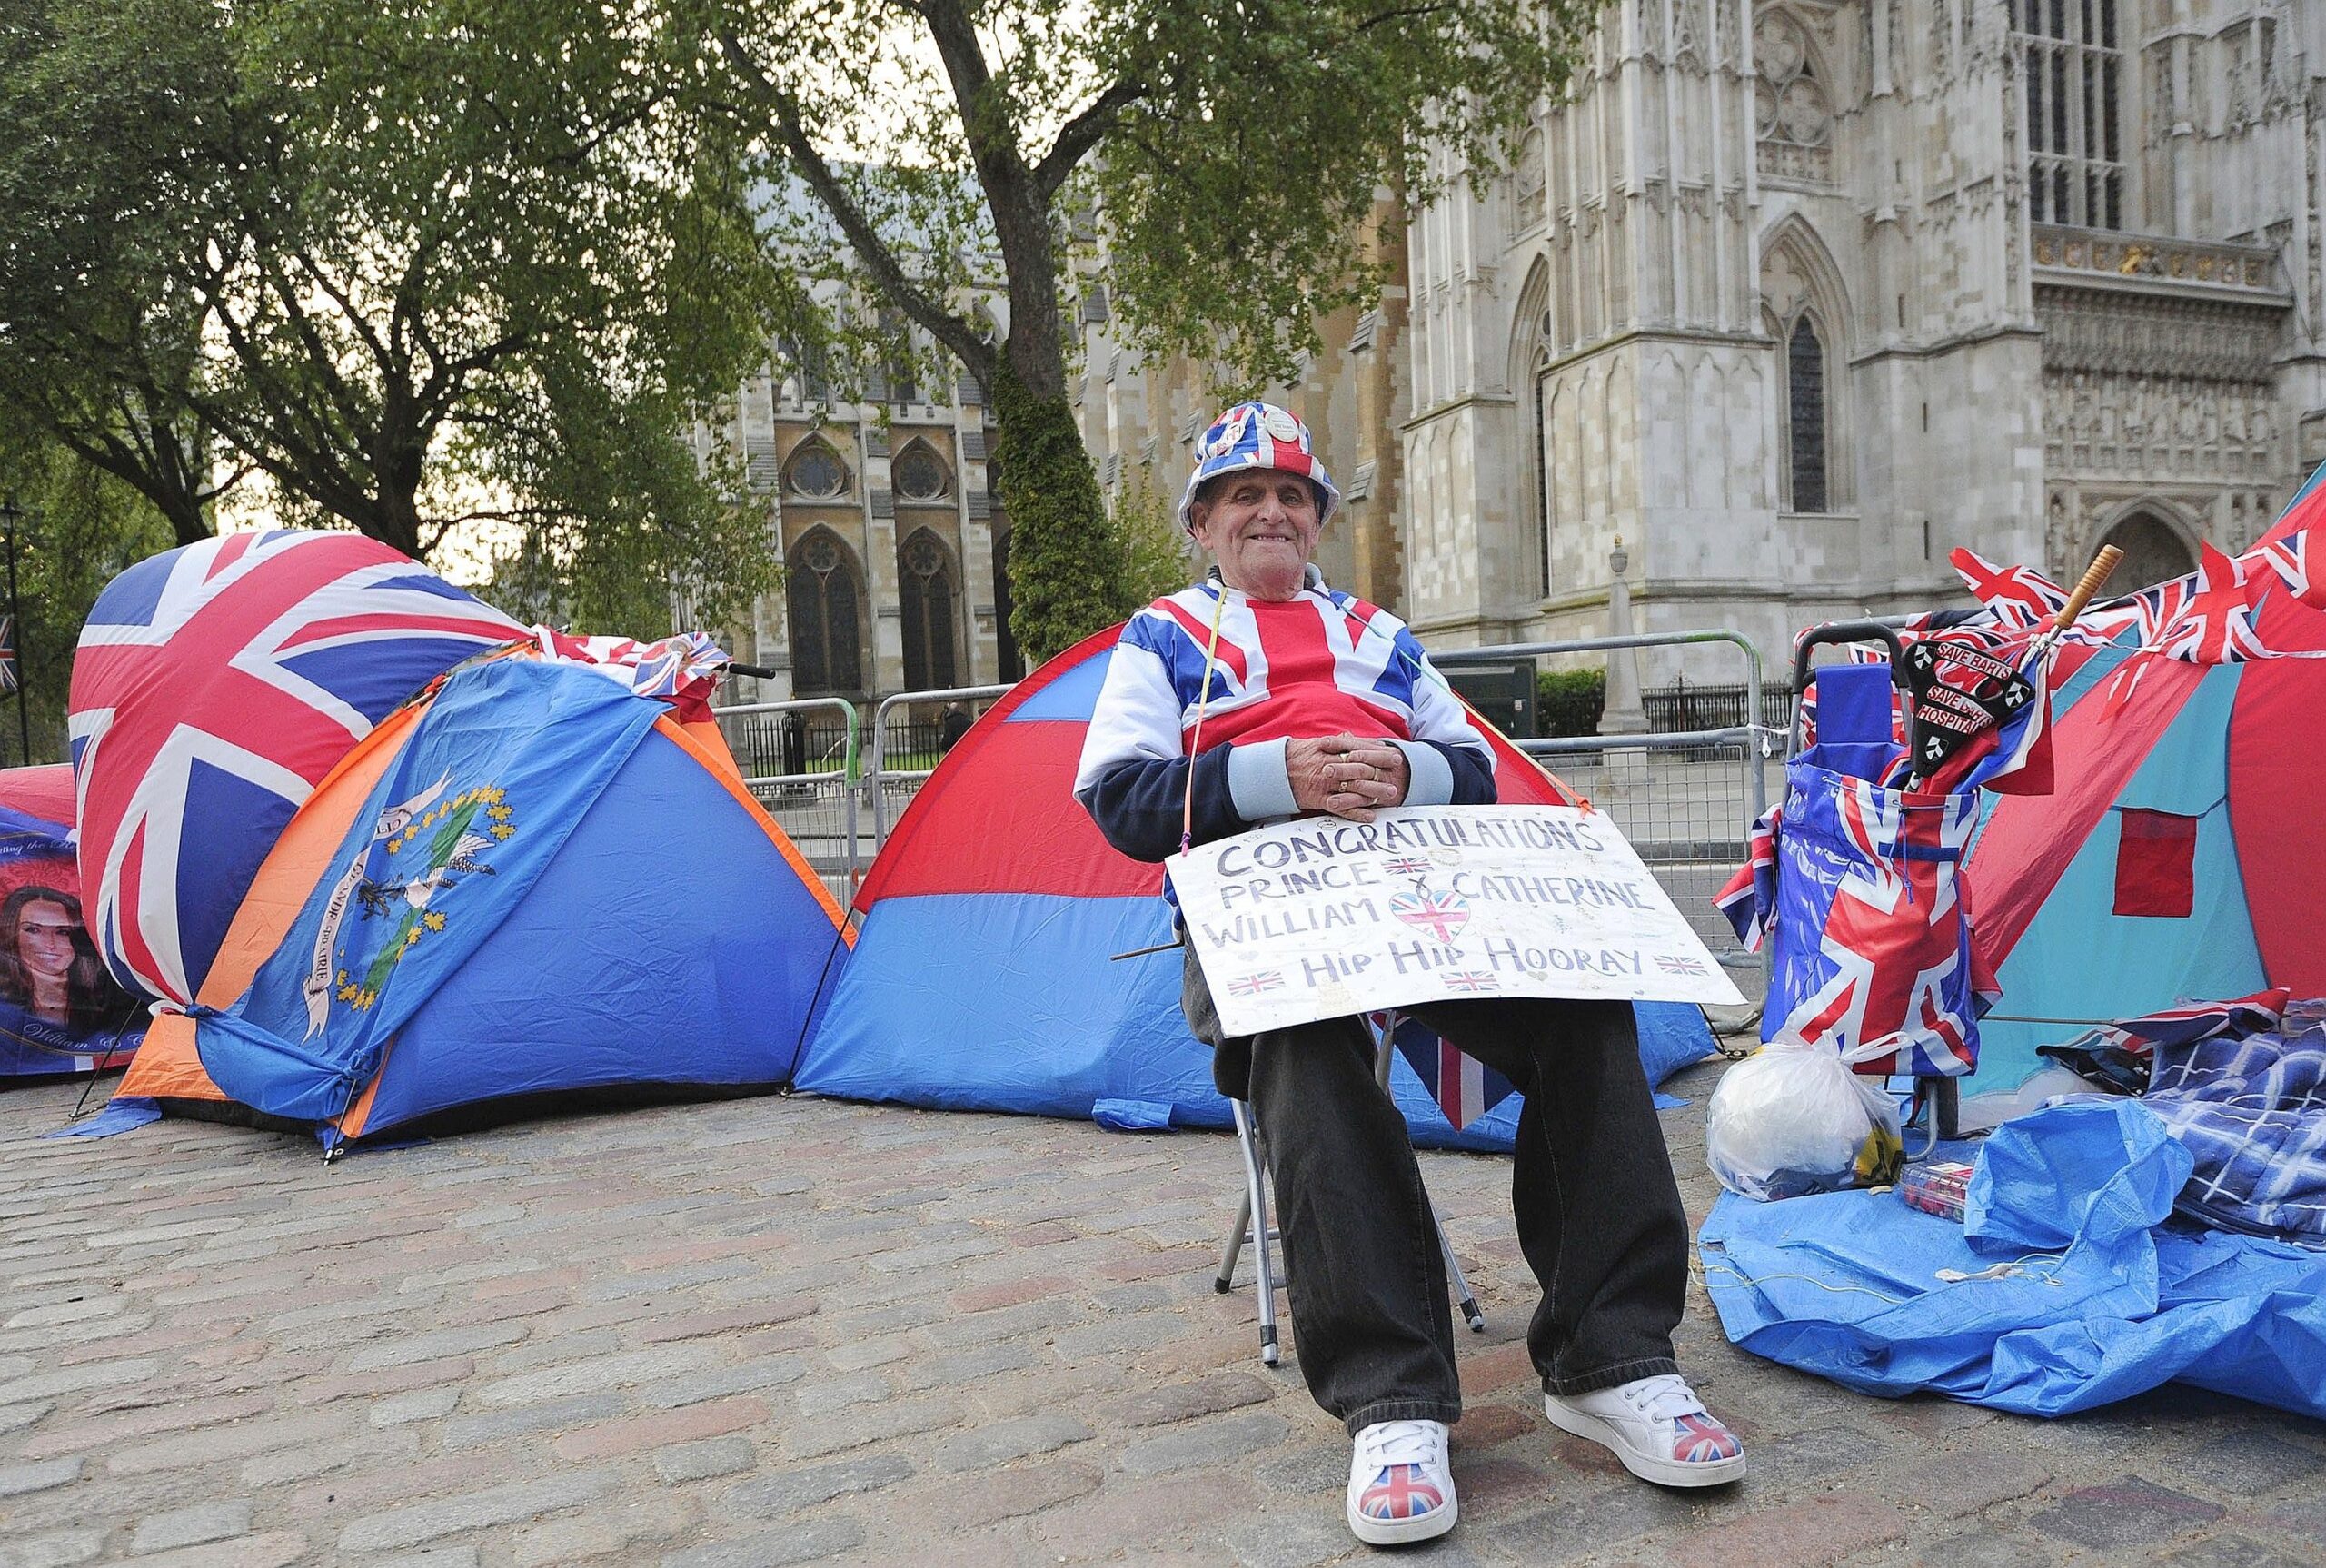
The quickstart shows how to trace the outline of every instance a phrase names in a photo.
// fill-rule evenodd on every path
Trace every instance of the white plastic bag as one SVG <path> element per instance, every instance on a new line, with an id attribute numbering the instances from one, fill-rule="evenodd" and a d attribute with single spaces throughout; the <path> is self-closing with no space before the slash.
<path id="1" fill-rule="evenodd" d="M 1894 1179 L 1903 1154 L 1897 1106 L 1878 1082 L 1853 1073 L 1843 1054 L 1782 1035 L 1724 1074 L 1710 1101 L 1705 1151 L 1710 1169 L 1726 1189 L 1760 1201 L 1887 1183 Z M 1895 1042 L 1878 1040 L 1859 1047 L 1865 1059 L 1888 1053 Z"/>

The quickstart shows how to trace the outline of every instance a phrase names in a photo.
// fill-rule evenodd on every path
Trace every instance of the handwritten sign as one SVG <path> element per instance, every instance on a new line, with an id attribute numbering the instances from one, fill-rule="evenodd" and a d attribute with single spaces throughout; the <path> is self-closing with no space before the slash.
<path id="1" fill-rule="evenodd" d="M 1415 807 L 1380 813 L 1373 823 L 1310 817 L 1198 846 L 1166 866 L 1226 1032 L 1236 1035 L 1376 1009 L 1479 997 L 1624 998 L 1735 1004 L 1743 999 L 1605 813 L 1565 807 Z"/>

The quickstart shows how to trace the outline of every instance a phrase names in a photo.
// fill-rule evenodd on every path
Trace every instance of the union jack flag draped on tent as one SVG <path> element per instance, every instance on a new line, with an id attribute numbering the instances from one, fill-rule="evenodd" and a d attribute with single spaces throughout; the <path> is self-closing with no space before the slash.
<path id="1" fill-rule="evenodd" d="M 445 670 L 481 651 L 523 637 L 522 627 L 386 546 L 353 533 L 276 531 L 226 535 L 152 557 L 119 575 L 97 600 L 81 635 L 70 690 L 68 724 L 78 803 L 81 868 L 92 933 L 117 978 L 145 997 L 191 1003 L 244 895 L 292 814 L 356 741 Z"/>
<path id="2" fill-rule="evenodd" d="M 542 658 L 590 667 L 624 684 L 640 695 L 660 698 L 671 703 L 681 722 L 709 721 L 711 700 L 731 659 L 706 633 L 687 632 L 648 643 L 613 636 L 580 637 L 538 625 L 531 630 L 535 645 Z"/>

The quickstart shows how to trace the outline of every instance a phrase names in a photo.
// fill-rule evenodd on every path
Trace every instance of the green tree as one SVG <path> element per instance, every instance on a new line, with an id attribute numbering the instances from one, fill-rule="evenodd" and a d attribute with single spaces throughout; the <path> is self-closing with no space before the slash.
<path id="1" fill-rule="evenodd" d="M 1174 505 L 1142 476 L 1128 481 L 1110 502 L 1108 516 L 1109 541 L 1123 562 L 1124 588 L 1133 608 L 1187 587 L 1196 577 L 1198 568 L 1178 523 Z"/>
<path id="2" fill-rule="evenodd" d="M 720 121 L 682 112 L 679 97 L 698 69 L 699 31 L 678 35 L 641 0 L 29 0 L 40 22 L 13 55 L 30 85 L 62 104 L 19 161 L 32 172 L 47 157 L 99 165 L 119 146 L 174 173 L 166 201 L 122 263 L 125 295 L 192 328 L 188 373 L 152 379 L 156 398 L 262 475 L 279 515 L 351 526 L 420 558 L 453 538 L 497 540 L 556 572 L 578 615 L 605 610 L 641 630 L 659 630 L 675 587 L 711 616 L 763 590 L 774 575 L 765 507 L 750 502 L 732 464 L 700 462 L 684 443 L 711 400 L 736 385 L 781 321 L 790 283 L 766 265 L 738 153 Z M 0 342 L 36 336 L 84 350 L 74 362 L 121 368 L 122 333 L 65 311 L 76 266 L 100 252 L 94 216 L 38 252 L 39 277 L 6 298 Z M 0 184 L 0 255 L 54 228 L 55 195 L 31 179 Z M 98 215 L 127 199 L 107 188 L 75 210 Z"/>
<path id="3" fill-rule="evenodd" d="M 216 56 L 192 46 L 207 20 L 185 5 L 123 0 L 104 7 L 25 0 L 0 21 L 0 419 L 38 431 L 50 442 L 140 493 L 170 521 L 177 543 L 190 542 L 210 532 L 209 502 L 241 476 L 235 464 L 214 464 L 212 437 L 187 402 L 201 362 L 200 308 L 174 266 L 202 239 L 202 194 L 215 183 L 224 83 Z"/>
<path id="4" fill-rule="evenodd" d="M 174 544 L 172 522 L 137 488 L 89 463 L 60 442 L 19 424 L 0 428 L 0 501 L 13 502 L 20 511 L 15 543 L 18 590 L 20 670 L 27 702 L 33 762 L 65 760 L 65 717 L 73 656 L 88 610 L 107 582 L 125 566 Z M 21 762 L 16 717 L 0 703 L 0 760 Z"/>
<path id="5" fill-rule="evenodd" d="M 1285 377 L 1320 313 L 1377 291 L 1379 273 L 1349 258 L 1384 184 L 1421 198 L 1443 185 L 1436 150 L 1479 176 L 1495 168 L 1539 94 L 1564 81 L 1577 31 L 1596 10 L 1579 0 L 1468 0 L 1452 6 L 1375 0 L 1130 0 L 1098 8 L 1072 0 L 667 0 L 671 15 L 702 16 L 729 70 L 706 90 L 757 142 L 787 214 L 812 206 L 827 225 L 779 224 L 775 240 L 786 265 L 826 283 L 832 333 L 846 338 L 867 299 L 900 311 L 985 385 L 998 416 L 997 475 L 1011 519 L 1012 624 L 1020 646 L 1039 659 L 1122 614 L 1135 602 L 1071 412 L 1062 293 L 1076 265 L 1088 266 L 1135 340 L 1154 352 L 1187 352 L 1245 384 Z M 975 303 L 991 288 L 1006 308 L 997 334 Z"/>

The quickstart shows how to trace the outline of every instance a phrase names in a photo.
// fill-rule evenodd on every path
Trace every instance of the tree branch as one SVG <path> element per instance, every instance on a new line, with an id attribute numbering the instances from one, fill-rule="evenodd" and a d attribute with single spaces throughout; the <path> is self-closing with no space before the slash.
<path id="1" fill-rule="evenodd" d="M 1084 156 L 1116 125 L 1121 110 L 1147 96 L 1146 84 L 1125 79 L 1110 85 L 1088 106 L 1062 127 L 1049 152 L 1036 164 L 1031 175 L 1045 199 L 1054 195 Z"/>
<path id="2" fill-rule="evenodd" d="M 771 116 L 787 159 L 839 224 L 876 285 L 984 382 L 989 381 L 992 351 L 969 321 L 952 313 L 916 284 L 804 132 L 795 104 L 760 65 L 731 27 L 718 33 L 720 47 L 756 104 Z"/>

